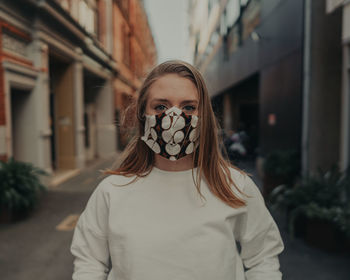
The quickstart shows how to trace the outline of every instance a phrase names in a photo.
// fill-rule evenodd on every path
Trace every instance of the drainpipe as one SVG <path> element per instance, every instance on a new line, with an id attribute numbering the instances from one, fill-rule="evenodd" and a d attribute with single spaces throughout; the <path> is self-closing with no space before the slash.
<path id="1" fill-rule="evenodd" d="M 302 128 L 301 159 L 302 175 L 307 175 L 309 168 L 309 121 L 310 97 L 311 75 L 311 10 L 312 0 L 304 0 L 304 31 L 303 38 L 303 68 L 302 73 L 303 77 L 302 104 Z"/>

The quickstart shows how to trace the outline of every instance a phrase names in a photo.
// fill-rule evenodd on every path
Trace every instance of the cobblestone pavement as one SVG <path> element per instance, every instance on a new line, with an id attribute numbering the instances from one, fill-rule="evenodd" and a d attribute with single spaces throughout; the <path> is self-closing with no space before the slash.
<path id="1" fill-rule="evenodd" d="M 73 259 L 69 251 L 73 231 L 68 220 L 65 230 L 57 230 L 56 227 L 69 217 L 74 218 L 81 213 L 91 193 L 101 179 L 99 170 L 110 166 L 114 159 L 99 161 L 99 162 L 85 169 L 78 175 L 53 189 L 48 192 L 35 212 L 26 220 L 13 224 L 0 226 L 0 279 L 7 280 L 60 280 L 71 279 L 73 267 Z M 280 255 L 281 268 L 284 280 L 350 280 L 350 254 L 332 254 L 309 246 L 299 239 L 291 240 L 286 232 L 286 228 L 283 222 L 283 218 L 278 214 L 274 216 L 279 226 L 285 245 L 285 251 Z M 238 164 L 241 168 L 251 173 L 255 182 L 261 188 L 261 184 L 252 162 Z"/>

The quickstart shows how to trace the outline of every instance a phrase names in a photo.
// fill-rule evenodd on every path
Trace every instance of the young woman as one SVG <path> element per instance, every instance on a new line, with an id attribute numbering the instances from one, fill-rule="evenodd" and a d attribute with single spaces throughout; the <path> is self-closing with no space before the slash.
<path id="1" fill-rule="evenodd" d="M 217 136 L 218 130 L 205 83 L 200 73 L 190 64 L 180 61 L 167 61 L 154 68 L 145 80 L 140 90 L 136 109 L 138 126 L 138 134 L 125 150 L 118 168 L 105 171 L 109 175 L 100 182 L 90 198 L 76 225 L 71 247 L 71 252 L 75 258 L 73 280 L 97 280 L 101 279 L 130 280 L 239 280 L 274 280 L 281 279 L 278 256 L 283 251 L 283 245 L 278 228 L 266 207 L 260 192 L 252 180 L 243 172 L 233 166 L 222 157 Z"/>

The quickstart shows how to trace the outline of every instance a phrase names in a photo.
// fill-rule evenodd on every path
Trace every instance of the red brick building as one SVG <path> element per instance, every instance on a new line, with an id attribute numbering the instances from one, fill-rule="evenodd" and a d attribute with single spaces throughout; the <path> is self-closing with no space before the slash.
<path id="1" fill-rule="evenodd" d="M 115 101 L 115 106 L 117 109 L 117 115 L 121 116 L 132 99 L 136 97 L 138 89 L 145 75 L 156 62 L 157 58 L 155 45 L 144 8 L 141 1 L 137 0 L 119 0 L 114 1 L 113 12 L 113 32 L 116 43 L 113 50 L 113 57 L 117 63 L 118 75 L 114 83 L 114 88 L 116 96 Z M 122 148 L 127 143 L 128 139 L 127 133 L 120 129 L 120 143 Z"/>
<path id="2" fill-rule="evenodd" d="M 156 50 L 142 2 L 138 0 L 60 0 L 35 1 L 18 0 L 0 2 L 0 159 L 5 160 L 11 157 L 21 161 L 30 162 L 54 175 L 79 169 L 97 158 L 110 156 L 119 148 L 119 142 L 126 143 L 126 138 L 117 134 L 116 116 L 120 116 L 130 100 L 135 97 L 144 75 L 156 62 Z"/>

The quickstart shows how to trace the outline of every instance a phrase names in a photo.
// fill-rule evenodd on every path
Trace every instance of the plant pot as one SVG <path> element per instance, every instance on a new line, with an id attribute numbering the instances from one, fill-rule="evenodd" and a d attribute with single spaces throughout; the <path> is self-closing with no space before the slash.
<path id="1" fill-rule="evenodd" d="M 327 251 L 334 252 L 339 252 L 344 250 L 345 248 L 344 246 L 346 242 L 345 236 L 338 230 L 334 224 L 330 222 L 325 220 L 313 219 L 308 219 L 306 227 L 306 232 L 305 241 L 310 245 Z"/>

